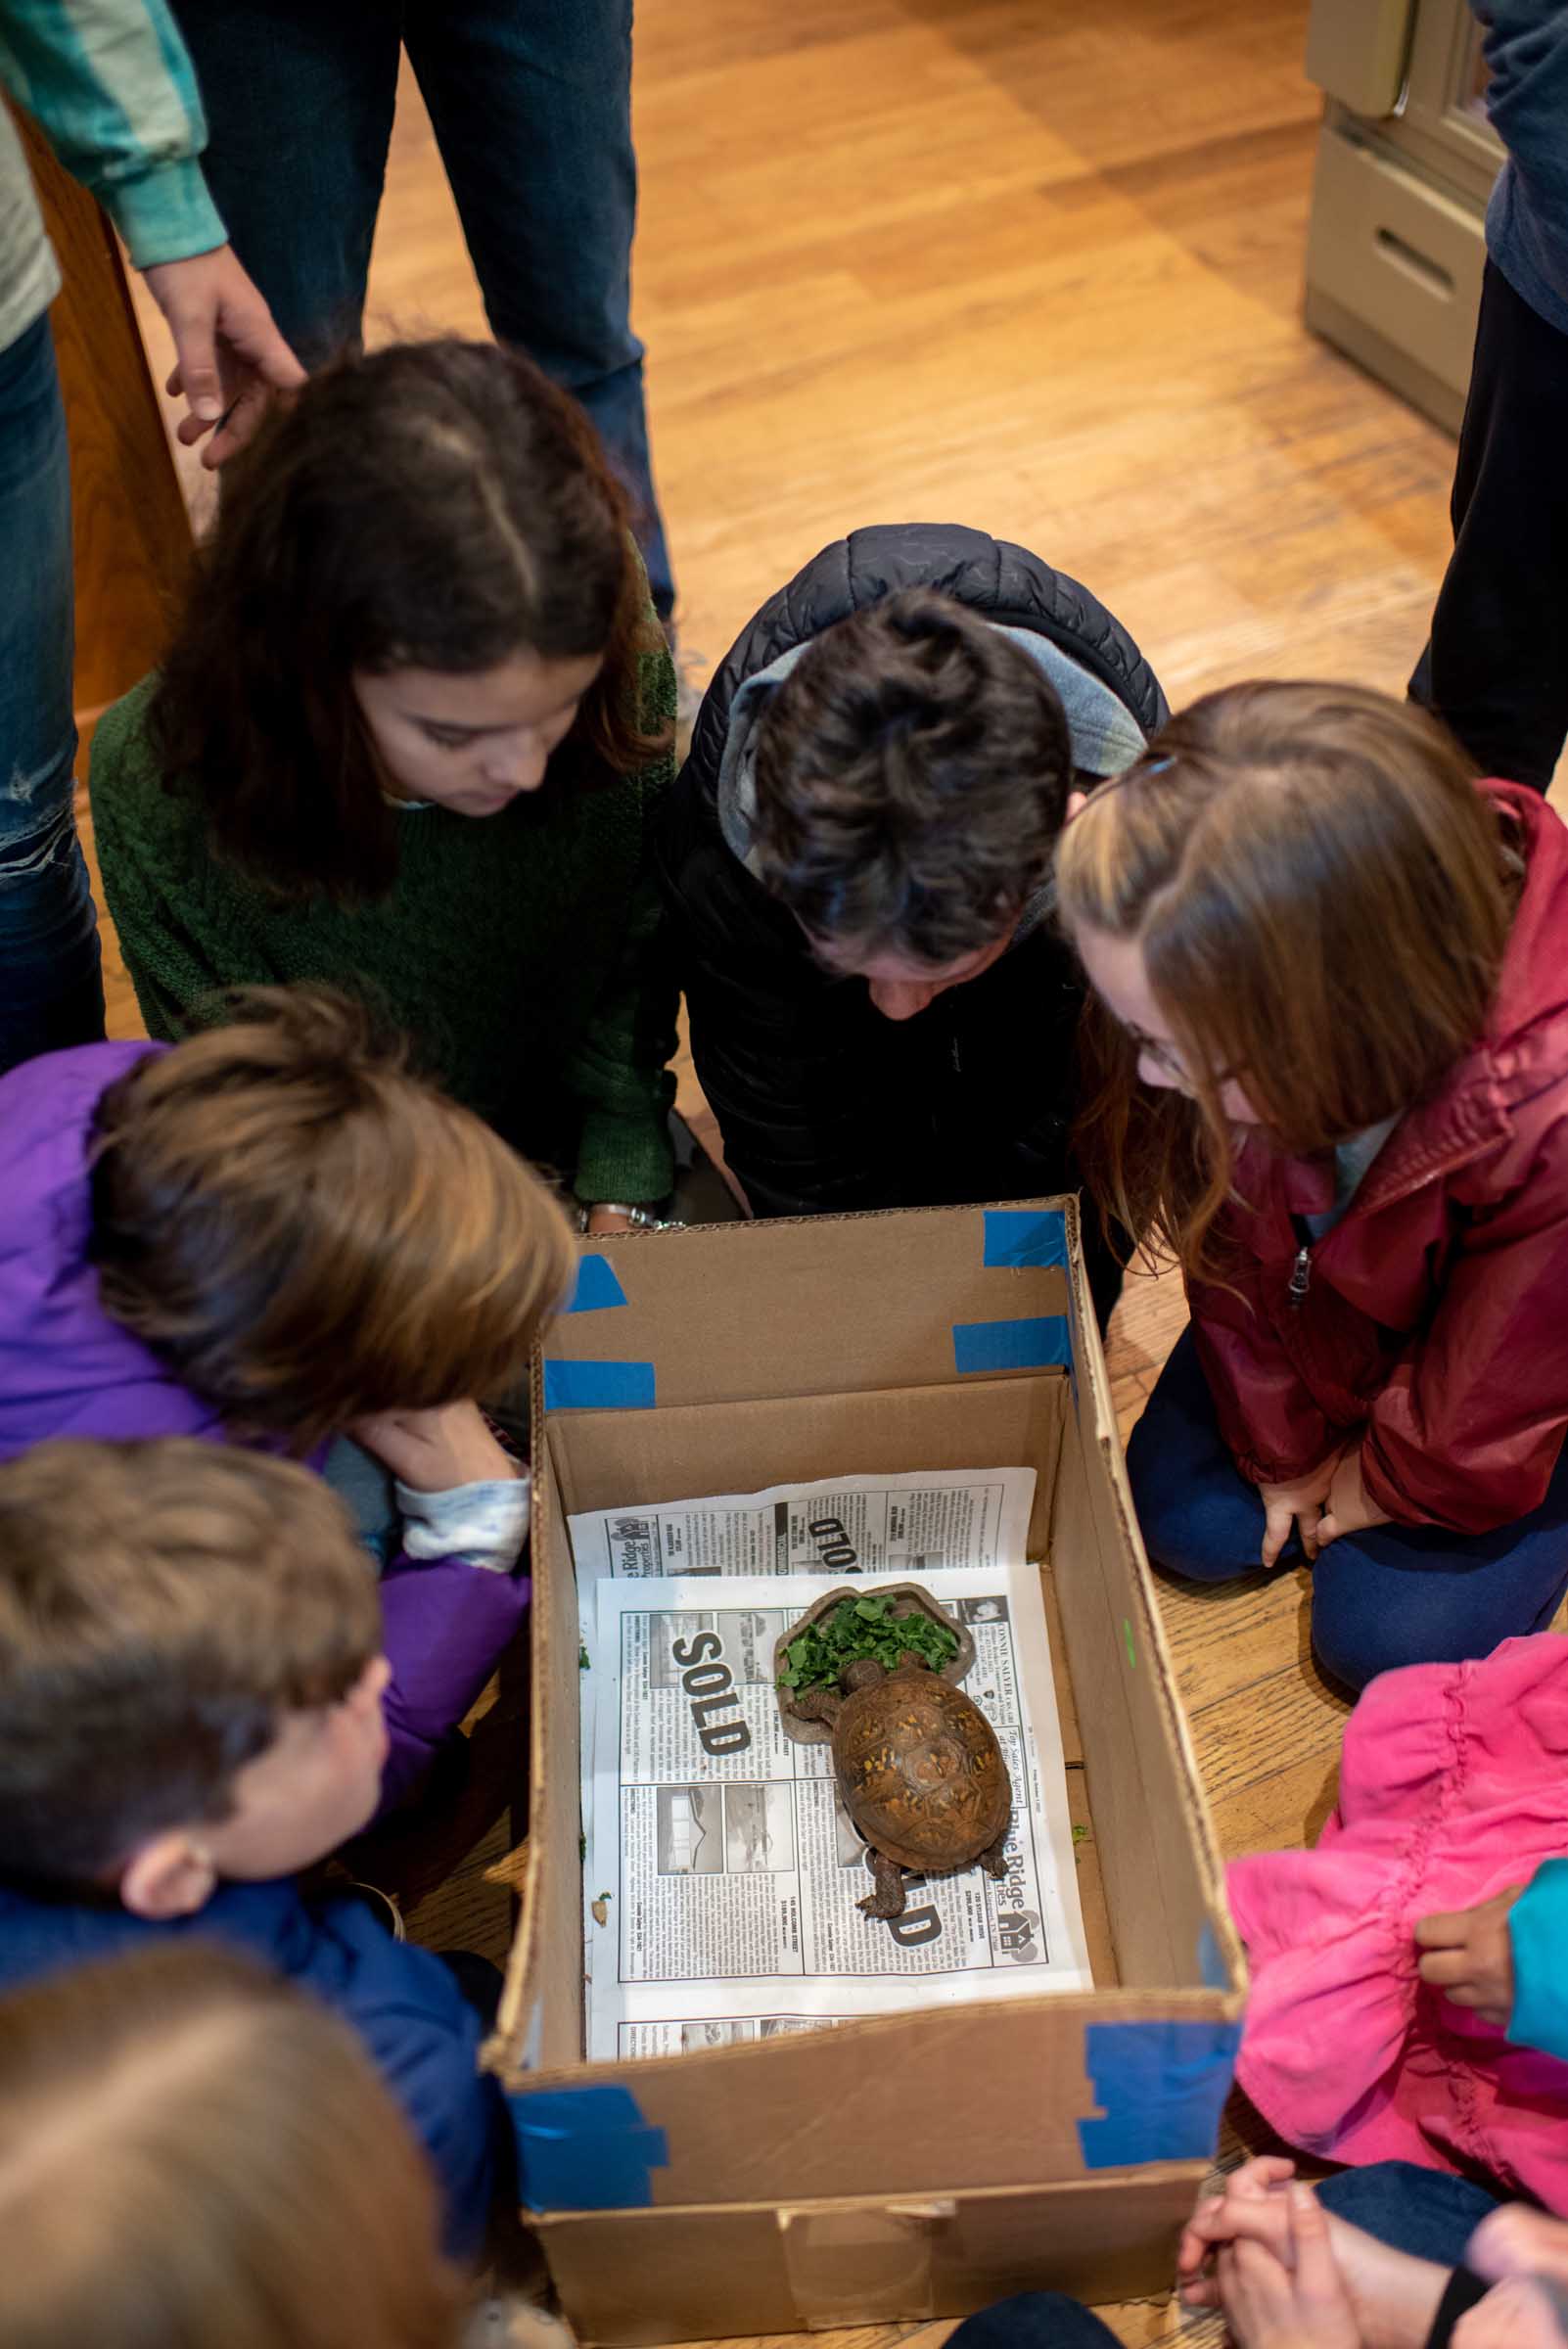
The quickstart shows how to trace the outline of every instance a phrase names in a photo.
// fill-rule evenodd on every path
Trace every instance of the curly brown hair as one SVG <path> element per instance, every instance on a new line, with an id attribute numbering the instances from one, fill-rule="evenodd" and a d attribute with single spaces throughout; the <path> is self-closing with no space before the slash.
<path id="1" fill-rule="evenodd" d="M 1072 741 L 1059 697 L 1025 652 L 979 615 L 934 589 L 912 588 L 896 593 L 823 630 L 768 697 L 757 724 L 755 852 L 760 879 L 837 958 L 891 951 L 938 969 L 992 944 L 1016 920 L 1048 872 L 1072 779 Z"/>
<path id="2" fill-rule="evenodd" d="M 284 895 L 365 900 L 387 893 L 396 876 L 398 834 L 351 690 L 354 670 L 384 673 L 406 667 L 475 674 L 527 650 L 549 662 L 605 657 L 550 773 L 555 783 L 599 779 L 642 765 L 665 747 L 665 733 L 643 730 L 638 658 L 661 644 L 622 493 L 580 410 L 516 348 L 445 338 L 341 357 L 274 410 L 252 443 L 225 468 L 222 499 L 211 534 L 197 551 L 181 614 L 153 689 L 148 725 L 167 788 L 198 794 L 217 853 Z"/>

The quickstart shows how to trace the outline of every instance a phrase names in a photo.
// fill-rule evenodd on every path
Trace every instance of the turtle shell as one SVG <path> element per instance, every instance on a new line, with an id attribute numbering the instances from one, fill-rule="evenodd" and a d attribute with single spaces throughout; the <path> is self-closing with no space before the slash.
<path id="1" fill-rule="evenodd" d="M 833 1753 L 844 1803 L 856 1828 L 874 1848 L 912 1871 L 941 1873 L 968 1866 L 1005 1832 L 1011 1814 L 1011 1785 L 1005 1762 L 991 1725 L 969 1696 L 921 1665 L 906 1664 L 870 1686 L 855 1688 L 845 1698 L 834 1726 Z"/>

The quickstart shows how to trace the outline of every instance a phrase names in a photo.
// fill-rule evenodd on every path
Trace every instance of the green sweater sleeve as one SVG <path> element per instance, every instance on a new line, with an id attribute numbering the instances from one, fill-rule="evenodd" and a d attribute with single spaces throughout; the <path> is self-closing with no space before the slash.
<path id="1" fill-rule="evenodd" d="M 171 1041 L 201 1024 L 201 1005 L 218 990 L 236 985 L 264 984 L 276 976 L 255 947 L 238 901 L 222 924 L 194 918 L 220 881 L 199 837 L 195 812 L 183 800 L 165 790 L 147 734 L 146 714 L 153 682 L 149 677 L 104 714 L 95 731 L 90 758 L 89 788 L 94 836 L 106 900 L 149 1035 Z M 212 958 L 208 941 L 220 935 L 224 945 L 221 968 Z"/>
<path id="2" fill-rule="evenodd" d="M 1507 2032 L 1508 2041 L 1568 2061 L 1568 1857 L 1545 1862 L 1507 1914 L 1515 1977 L 1514 2003 Z"/>
<path id="3" fill-rule="evenodd" d="M 667 1066 L 675 1048 L 678 990 L 668 955 L 662 905 L 652 868 L 650 831 L 674 776 L 672 747 L 648 764 L 637 778 L 641 823 L 641 852 L 617 958 L 566 1072 L 569 1082 L 584 1108 L 575 1178 L 576 1195 L 586 1203 L 614 1201 L 636 1205 L 663 1200 L 672 1187 L 673 1170 L 667 1117 L 676 1088 Z M 644 657 L 641 677 L 644 724 L 650 731 L 673 722 L 676 694 L 673 662 L 663 644 Z"/>

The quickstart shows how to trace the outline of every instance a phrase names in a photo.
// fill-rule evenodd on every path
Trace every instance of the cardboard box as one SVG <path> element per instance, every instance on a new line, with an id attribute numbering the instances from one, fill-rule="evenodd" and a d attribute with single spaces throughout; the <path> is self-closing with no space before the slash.
<path id="1" fill-rule="evenodd" d="M 594 1244 L 615 1277 L 596 1271 L 548 1339 L 535 1380 L 531 1798 L 528 1885 L 491 2060 L 515 2097 L 524 2200 L 579 2338 L 623 2345 L 961 2314 L 1018 2289 L 1055 2287 L 1102 2301 L 1168 2289 L 1176 2232 L 1208 2165 L 1239 2030 L 1245 1976 L 1130 1497 L 1080 1250 L 1077 1201 L 723 1225 Z M 1050 1611 L 1095 1991 L 921 2011 L 663 2059 L 584 2063 L 578 1772 L 578 1628 L 568 1513 L 853 1472 L 1023 1465 L 1038 1473 L 1030 1543 Z"/>

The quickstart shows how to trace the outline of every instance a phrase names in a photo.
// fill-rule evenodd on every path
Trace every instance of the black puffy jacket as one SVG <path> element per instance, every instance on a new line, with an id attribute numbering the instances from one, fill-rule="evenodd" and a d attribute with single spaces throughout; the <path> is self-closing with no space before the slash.
<path id="1" fill-rule="evenodd" d="M 1070 953 L 1045 922 L 977 978 L 949 989 L 911 1021 L 890 1022 L 873 1007 L 864 981 L 830 977 L 811 957 L 798 924 L 734 855 L 719 827 L 716 792 L 732 699 L 743 681 L 853 611 L 908 585 L 934 586 L 996 622 L 1044 634 L 1116 694 L 1147 735 L 1167 714 L 1159 684 L 1129 634 L 1084 587 L 1022 548 L 959 526 L 903 525 L 863 530 L 826 548 L 761 608 L 738 638 L 704 697 L 689 757 L 662 818 L 655 849 L 688 1011 L 695 1069 L 720 1128 L 726 1159 L 757 1214 L 774 1215 L 1018 1198 L 1074 1186 L 1067 1138 L 1075 1104 L 1075 1036 L 1083 987 Z M 1102 1263 L 1096 1290 L 1114 1295 L 1115 1270 Z"/>

